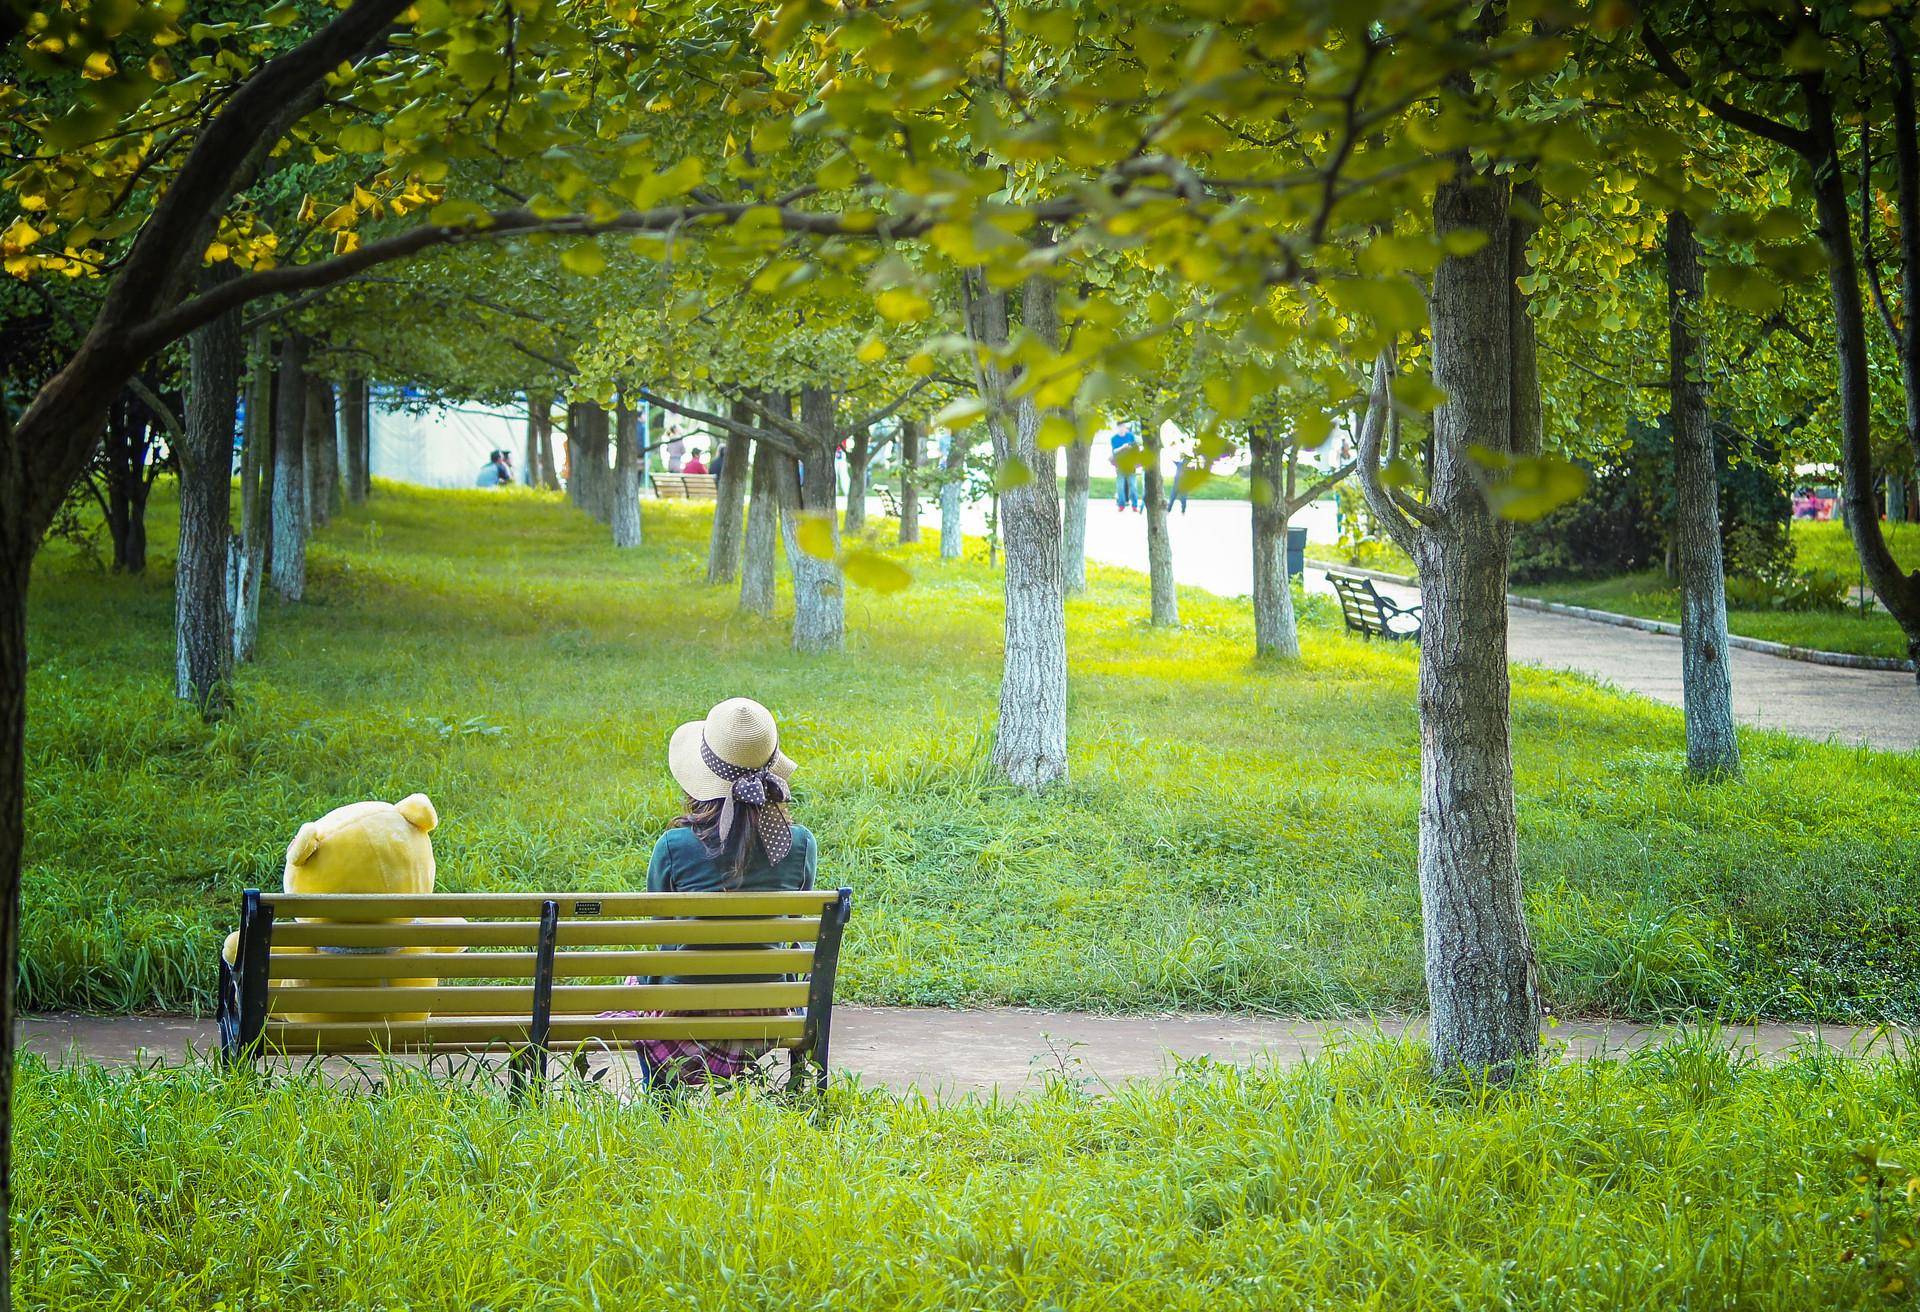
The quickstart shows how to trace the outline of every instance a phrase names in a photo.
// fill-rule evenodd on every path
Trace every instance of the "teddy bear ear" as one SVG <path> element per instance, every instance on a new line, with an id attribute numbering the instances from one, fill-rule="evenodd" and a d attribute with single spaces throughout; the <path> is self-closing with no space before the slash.
<path id="1" fill-rule="evenodd" d="M 425 833 L 430 833 L 438 824 L 437 813 L 429 798 L 423 793 L 415 793 L 396 804 L 396 810 L 416 828 Z"/>
<path id="2" fill-rule="evenodd" d="M 296 866 L 301 865 L 310 859 L 321 843 L 321 836 L 317 825 L 311 821 L 302 825 L 289 847 L 287 855 L 287 864 Z"/>

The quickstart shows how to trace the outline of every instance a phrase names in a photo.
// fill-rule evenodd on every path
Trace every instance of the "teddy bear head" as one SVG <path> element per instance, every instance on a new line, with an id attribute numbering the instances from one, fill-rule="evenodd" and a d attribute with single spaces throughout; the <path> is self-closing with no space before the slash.
<path id="1" fill-rule="evenodd" d="M 302 826 L 288 848 L 283 887 L 290 894 L 347 893 L 425 894 L 433 891 L 436 871 L 430 832 L 437 824 L 437 813 L 425 794 L 414 794 L 396 804 L 371 800 L 342 807 Z"/>

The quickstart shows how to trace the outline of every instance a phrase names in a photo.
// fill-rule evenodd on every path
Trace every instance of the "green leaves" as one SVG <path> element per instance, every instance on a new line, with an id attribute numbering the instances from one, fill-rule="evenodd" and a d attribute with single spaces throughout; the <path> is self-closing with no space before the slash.
<path id="1" fill-rule="evenodd" d="M 1481 487 L 1488 504 L 1498 517 L 1512 521 L 1534 521 L 1583 494 L 1590 480 L 1586 469 L 1564 458 L 1555 455 L 1517 456 L 1475 444 L 1469 448 L 1469 457 L 1482 472 Z"/>

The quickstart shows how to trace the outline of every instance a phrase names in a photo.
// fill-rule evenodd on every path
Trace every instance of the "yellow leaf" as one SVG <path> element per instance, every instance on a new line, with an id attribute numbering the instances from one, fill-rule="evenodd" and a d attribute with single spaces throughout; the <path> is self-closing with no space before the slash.
<path id="1" fill-rule="evenodd" d="M 206 262 L 213 263 L 228 260 L 231 251 L 227 243 L 216 240 L 207 247 L 205 253 Z"/>
<path id="2" fill-rule="evenodd" d="M 104 50 L 95 50 L 87 56 L 82 68 L 82 77 L 89 80 L 102 80 L 113 76 L 116 70 L 109 53 Z"/>
<path id="3" fill-rule="evenodd" d="M 932 306 L 928 298 L 917 290 L 909 287 L 896 287 L 884 290 L 875 297 L 876 307 L 881 315 L 893 322 L 904 323 L 916 322 L 925 318 L 931 313 Z"/>
<path id="4" fill-rule="evenodd" d="M 590 277 L 601 273 L 606 267 L 606 259 L 597 242 L 588 239 L 569 248 L 560 256 L 560 263 L 564 269 L 577 275 Z"/>
<path id="5" fill-rule="evenodd" d="M 1071 445 L 1078 440 L 1078 431 L 1070 419 L 1054 414 L 1043 421 L 1036 434 L 1036 445 L 1042 450 L 1055 450 Z"/>
<path id="6" fill-rule="evenodd" d="M 298 222 L 302 224 L 309 224 L 314 220 L 317 210 L 317 203 L 313 195 L 309 194 L 304 197 L 298 213 Z"/>
<path id="7" fill-rule="evenodd" d="M 42 234 L 24 220 L 16 220 L 0 237 L 0 253 L 15 255 L 25 250 L 39 240 Z"/>
<path id="8" fill-rule="evenodd" d="M 835 554 L 834 527 L 829 519 L 818 512 L 806 512 L 796 529 L 796 541 L 803 552 L 817 559 L 832 560 Z"/>
<path id="9" fill-rule="evenodd" d="M 900 591 L 912 583 L 912 574 L 898 563 L 876 552 L 865 550 L 857 550 L 847 554 L 842 563 L 843 572 L 849 581 L 882 593 Z"/>
<path id="10" fill-rule="evenodd" d="M 360 241 L 358 233 L 353 231 L 341 231 L 336 234 L 333 249 L 334 255 L 340 255 L 352 252 L 359 247 Z"/>
<path id="11" fill-rule="evenodd" d="M 887 353 L 886 344 L 876 335 L 869 335 L 856 350 L 856 359 L 862 364 L 873 364 L 884 358 Z"/>
<path id="12" fill-rule="evenodd" d="M 322 220 L 322 226 L 328 230 L 337 232 L 352 226 L 358 217 L 358 212 L 350 202 L 337 207 Z"/>

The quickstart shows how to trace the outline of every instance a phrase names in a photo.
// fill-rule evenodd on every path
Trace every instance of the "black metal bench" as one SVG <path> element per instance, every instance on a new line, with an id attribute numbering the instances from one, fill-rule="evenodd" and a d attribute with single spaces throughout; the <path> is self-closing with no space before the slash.
<path id="1" fill-rule="evenodd" d="M 1327 576 L 1339 599 L 1346 628 L 1369 638 L 1376 636 L 1392 640 L 1418 639 L 1421 631 L 1420 606 L 1404 607 L 1380 594 L 1370 578 L 1328 569 Z M 1411 621 L 1411 627 L 1393 628 L 1395 621 Z"/>
<path id="2" fill-rule="evenodd" d="M 510 894 L 296 895 L 250 890 L 243 897 L 237 963 L 222 962 L 219 1019 L 223 1054 L 233 1062 L 285 1056 L 378 1053 L 512 1053 L 515 1084 L 545 1076 L 547 1055 L 652 1039 L 737 1039 L 763 1042 L 789 1051 L 789 1088 L 823 1088 L 827 1076 L 833 994 L 842 932 L 851 914 L 848 889 L 818 891 L 697 893 L 595 892 Z M 718 976 L 707 984 L 606 984 L 627 977 Z"/>

